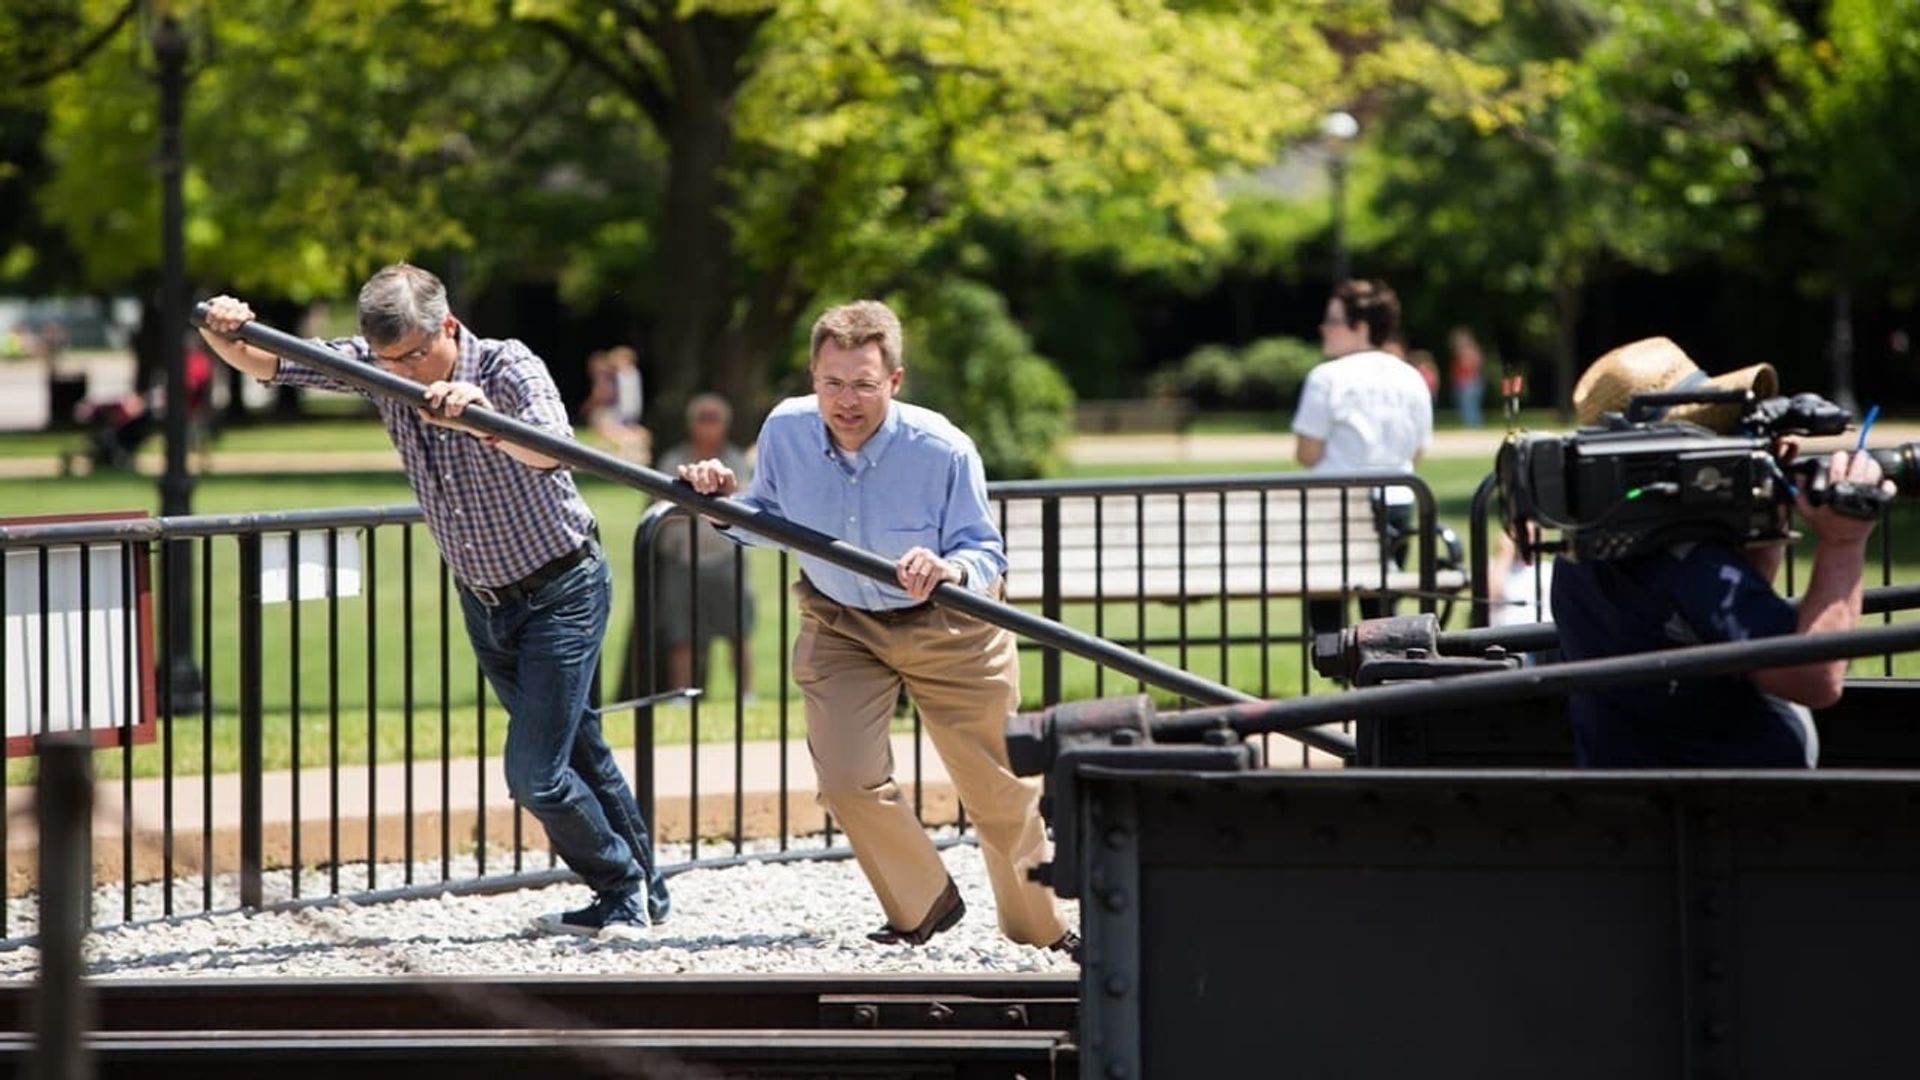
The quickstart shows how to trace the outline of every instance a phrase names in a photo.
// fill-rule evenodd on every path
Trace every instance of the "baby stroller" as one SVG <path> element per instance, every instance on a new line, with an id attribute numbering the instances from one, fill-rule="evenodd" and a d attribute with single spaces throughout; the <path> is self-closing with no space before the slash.
<path id="1" fill-rule="evenodd" d="M 108 399 L 83 401 L 75 408 L 74 419 L 85 431 L 85 449 L 79 454 L 94 468 L 131 469 L 140 447 L 164 421 L 165 414 L 139 393 L 130 392 Z M 212 361 L 197 343 L 186 350 L 185 369 L 190 440 L 199 443 L 208 416 L 213 379 Z M 62 472 L 72 473 L 72 455 L 63 455 Z"/>

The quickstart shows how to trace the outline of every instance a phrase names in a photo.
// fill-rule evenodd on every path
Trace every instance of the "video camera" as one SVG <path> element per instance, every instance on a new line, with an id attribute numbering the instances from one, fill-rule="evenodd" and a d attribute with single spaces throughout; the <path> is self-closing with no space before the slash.
<path id="1" fill-rule="evenodd" d="M 1877 485 L 1827 484 L 1825 456 L 1803 456 L 1784 464 L 1774 453 L 1777 438 L 1786 435 L 1840 435 L 1853 419 L 1847 410 L 1812 393 L 1760 400 L 1742 389 L 1645 393 L 1630 399 L 1625 413 L 1607 413 L 1599 424 L 1568 435 L 1514 434 L 1497 453 L 1496 472 L 1507 533 L 1524 549 L 1556 551 L 1574 559 L 1619 559 L 1684 541 L 1717 540 L 1743 545 L 1782 540 L 1790 535 L 1780 510 L 1804 490 L 1810 502 L 1861 518 L 1877 517 L 1886 499 Z M 1691 422 L 1660 419 L 1669 407 L 1683 404 L 1733 405 L 1740 409 L 1739 433 L 1726 436 Z M 1920 494 L 1919 444 L 1868 451 L 1903 494 Z M 1560 530 L 1559 544 L 1539 544 L 1534 526 Z"/>

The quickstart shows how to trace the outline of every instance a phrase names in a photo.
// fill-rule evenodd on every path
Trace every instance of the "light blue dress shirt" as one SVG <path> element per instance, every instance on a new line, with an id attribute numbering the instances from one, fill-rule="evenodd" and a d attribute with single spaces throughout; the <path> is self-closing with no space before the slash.
<path id="1" fill-rule="evenodd" d="M 1006 570 L 1005 542 L 991 515 L 982 462 L 972 441 L 938 412 L 895 400 L 881 426 L 855 454 L 835 450 L 814 395 L 784 400 L 770 413 L 759 435 L 757 471 L 741 502 L 895 560 L 916 545 L 964 566 L 968 589 L 988 593 Z M 816 589 L 840 604 L 868 610 L 896 609 L 914 604 L 905 592 L 804 554 L 797 554 L 803 572 Z M 728 529 L 733 539 L 750 544 L 772 543 L 742 529 Z"/>

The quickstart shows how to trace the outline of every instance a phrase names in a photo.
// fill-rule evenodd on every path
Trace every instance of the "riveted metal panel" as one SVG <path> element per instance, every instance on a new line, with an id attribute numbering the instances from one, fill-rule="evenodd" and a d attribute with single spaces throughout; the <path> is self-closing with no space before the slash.
<path id="1" fill-rule="evenodd" d="M 1117 912 L 1089 899 L 1082 912 L 1090 943 L 1128 932 L 1138 944 L 1138 1065 L 1145 1075 L 1265 1075 L 1282 1065 L 1301 1074 L 1371 1077 L 1456 1074 L 1564 1077 L 1911 1076 L 1920 1066 L 1904 1017 L 1920 953 L 1911 925 L 1920 914 L 1920 775 L 1892 773 L 1671 773 L 1382 771 L 1201 775 L 1099 768 L 1082 773 L 1081 798 L 1107 816 L 1126 808 L 1138 824 L 1137 903 Z M 1091 872 L 1115 881 L 1117 849 L 1107 848 Z M 1106 1076 L 1088 1053 L 1082 1075 Z"/>

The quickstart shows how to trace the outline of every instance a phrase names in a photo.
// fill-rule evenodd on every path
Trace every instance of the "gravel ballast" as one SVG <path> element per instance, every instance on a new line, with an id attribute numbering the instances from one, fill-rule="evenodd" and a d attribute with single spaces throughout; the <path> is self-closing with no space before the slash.
<path id="1" fill-rule="evenodd" d="M 134 924 L 100 927 L 87 940 L 88 971 L 97 978 L 196 977 L 292 978 L 396 975 L 482 975 L 748 973 L 1072 972 L 1075 966 L 1065 955 L 1009 942 L 998 931 L 991 891 L 977 847 L 962 843 L 942 854 L 968 905 L 964 920 L 922 947 L 884 946 L 866 940 L 884 919 L 858 866 L 849 859 L 798 861 L 688 870 L 669 879 L 675 905 L 669 919 L 637 940 L 601 940 L 542 932 L 533 926 L 538 915 L 584 905 L 591 893 L 577 883 L 502 893 L 360 904 L 344 901 L 287 911 L 219 912 L 237 904 L 237 882 L 225 877 L 215 881 L 214 913 L 160 920 L 159 885 L 137 887 Z M 21 943 L 0 953 L 0 979 L 32 979 L 38 966 L 38 948 Z M 96 922 L 118 921 L 123 911 L 119 887 L 103 887 L 95 892 Z M 198 908 L 203 883 L 196 879 L 175 884 L 175 913 Z M 17 937 L 34 932 L 31 902 L 14 901 L 7 932 Z M 290 875 L 276 871 L 266 881 L 268 900 L 290 895 Z M 342 891 L 365 888 L 365 867 L 342 867 Z M 385 866 L 378 873 L 381 887 L 397 885 L 401 867 Z M 303 893 L 326 887 L 324 872 L 303 875 Z M 668 864 L 686 856 L 667 847 L 659 855 Z M 437 877 L 438 864 L 420 868 L 419 880 Z M 1068 903 L 1068 925 L 1078 925 L 1077 906 Z"/>

